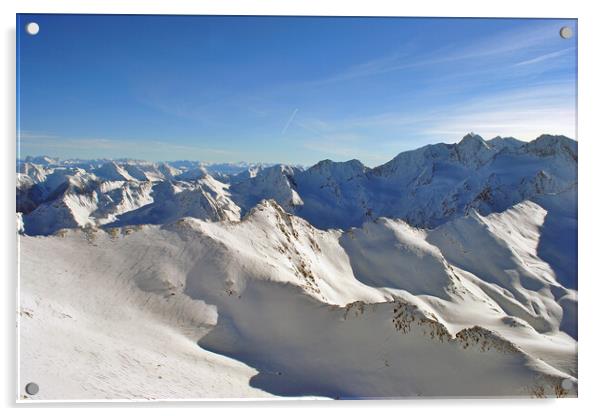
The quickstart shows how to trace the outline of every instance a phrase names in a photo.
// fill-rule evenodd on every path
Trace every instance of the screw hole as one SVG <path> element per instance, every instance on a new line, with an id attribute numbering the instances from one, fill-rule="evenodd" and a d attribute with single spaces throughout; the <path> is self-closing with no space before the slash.
<path id="1" fill-rule="evenodd" d="M 26 31 L 28 34 L 33 36 L 38 34 L 40 29 L 39 25 L 35 22 L 31 22 L 26 25 Z"/>
<path id="2" fill-rule="evenodd" d="M 30 395 L 34 395 L 38 393 L 39 391 L 39 387 L 36 383 L 30 382 L 25 387 L 25 391 Z"/>
<path id="3" fill-rule="evenodd" d="M 567 26 L 565 26 L 560 29 L 560 36 L 564 39 L 568 39 L 572 37 L 573 36 L 573 32 L 571 28 Z"/>

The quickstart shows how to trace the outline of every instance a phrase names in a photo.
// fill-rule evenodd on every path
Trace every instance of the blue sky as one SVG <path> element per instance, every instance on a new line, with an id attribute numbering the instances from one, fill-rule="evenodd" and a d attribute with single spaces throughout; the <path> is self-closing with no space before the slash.
<path id="1" fill-rule="evenodd" d="M 328 158 L 339 161 L 356 158 L 371 166 L 383 163 L 400 152 L 435 142 L 455 142 L 471 130 L 487 138 L 499 135 L 531 140 L 543 133 L 564 134 L 575 139 L 577 56 L 576 20 L 269 17 L 41 15 L 19 15 L 18 20 L 18 128 L 20 156 L 45 154 L 65 158 L 112 158 L 129 157 L 150 160 L 191 159 L 211 162 L 242 161 L 295 163 L 307 165 Z M 24 27 L 30 20 L 40 24 L 40 32 L 35 36 L 26 35 Z M 559 29 L 566 24 L 576 34 L 570 39 L 561 39 Z"/>

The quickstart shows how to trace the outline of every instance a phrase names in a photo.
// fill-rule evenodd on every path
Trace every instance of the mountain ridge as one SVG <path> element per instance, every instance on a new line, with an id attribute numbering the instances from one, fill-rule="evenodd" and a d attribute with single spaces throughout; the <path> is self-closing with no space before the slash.
<path id="1" fill-rule="evenodd" d="M 342 163 L 326 159 L 306 169 L 289 165 L 253 166 L 242 172 L 212 174 L 229 189 L 227 197 L 240 207 L 242 215 L 263 199 L 273 198 L 288 211 L 305 218 L 321 228 L 347 228 L 361 225 L 364 221 L 381 216 L 403 219 L 414 226 L 432 228 L 452 218 L 465 215 L 473 208 L 482 213 L 499 212 L 514 204 L 541 194 L 558 193 L 570 188 L 576 181 L 577 144 L 564 136 L 543 135 L 531 142 L 524 143 L 512 138 L 497 138 L 487 141 L 471 132 L 455 144 L 439 143 L 400 153 L 388 162 L 374 168 L 368 168 L 355 158 Z M 39 195 L 49 195 L 47 178 L 54 178 L 52 188 L 59 189 L 60 181 L 72 182 L 72 178 L 94 177 L 93 181 L 151 182 L 192 182 L 212 175 L 206 164 L 178 164 L 185 170 L 177 169 L 166 163 L 158 164 L 128 161 L 121 163 L 110 161 L 86 171 L 80 161 L 73 167 L 35 165 L 30 161 L 22 165 L 23 172 L 18 177 L 18 204 L 23 207 L 26 230 L 29 211 L 46 200 Z"/>

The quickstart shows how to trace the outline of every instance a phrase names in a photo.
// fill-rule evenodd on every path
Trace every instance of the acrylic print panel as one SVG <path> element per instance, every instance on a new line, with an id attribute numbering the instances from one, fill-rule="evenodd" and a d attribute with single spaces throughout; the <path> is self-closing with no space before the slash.
<path id="1" fill-rule="evenodd" d="M 19 245 L 19 398 L 23 400 L 174 399 L 256 398 L 567 397 L 577 396 L 577 193 L 576 92 L 577 20 L 401 18 L 58 15 L 27 15 L 17 16 L 18 91 L 17 222 Z"/>

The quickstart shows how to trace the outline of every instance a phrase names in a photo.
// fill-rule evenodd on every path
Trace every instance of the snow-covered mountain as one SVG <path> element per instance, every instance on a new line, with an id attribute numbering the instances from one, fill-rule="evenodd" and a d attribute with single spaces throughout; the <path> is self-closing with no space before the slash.
<path id="1" fill-rule="evenodd" d="M 269 199 L 273 199 L 288 210 L 294 210 L 297 205 L 303 204 L 302 200 L 295 189 L 296 185 L 294 176 L 301 171 L 295 167 L 284 165 L 276 165 L 258 171 L 244 180 L 234 182 L 231 186 L 231 190 L 234 196 L 234 199 L 245 212 L 249 210 L 262 200 Z"/>
<path id="2" fill-rule="evenodd" d="M 164 398 L 309 396 L 337 398 L 423 396 L 571 396 L 577 393 L 577 143 L 563 136 L 543 136 L 529 143 L 510 138 L 483 139 L 472 133 L 456 144 L 438 144 L 399 154 L 389 162 L 371 169 L 356 160 L 345 162 L 322 161 L 307 169 L 285 165 L 251 166 L 239 171 L 215 173 L 202 164 L 177 162 L 162 165 L 132 160 L 72 165 L 25 162 L 17 178 L 17 223 L 20 234 L 21 282 L 21 377 L 45 386 L 35 398 Z"/>
<path id="3" fill-rule="evenodd" d="M 473 208 L 482 214 L 500 212 L 513 205 L 537 196 L 561 193 L 575 187 L 577 182 L 577 142 L 562 136 L 544 135 L 529 143 L 510 138 L 496 138 L 486 141 L 476 134 L 468 134 L 457 144 L 437 144 L 402 153 L 383 165 L 370 169 L 357 160 L 345 162 L 322 161 L 307 169 L 283 165 L 263 166 L 235 164 L 209 165 L 182 161 L 171 164 L 153 164 L 137 161 L 107 162 L 89 170 L 73 166 L 43 165 L 27 162 L 22 165 L 19 193 L 29 188 L 35 194 L 39 188 L 45 187 L 46 177 L 57 169 L 65 173 L 80 169 L 87 175 L 106 181 L 141 182 L 195 181 L 210 176 L 230 186 L 231 199 L 246 213 L 262 199 L 273 198 L 289 212 L 301 216 L 320 228 L 346 228 L 362 225 L 365 221 L 383 216 L 402 219 L 414 226 L 431 228 L 467 214 Z M 27 195 L 21 195 L 21 199 L 27 199 Z M 32 181 L 36 186 L 26 185 Z M 49 158 L 29 158 L 35 160 Z"/>
<path id="4" fill-rule="evenodd" d="M 172 222 L 184 217 L 191 217 L 213 221 L 238 221 L 240 217 L 240 209 L 230 198 L 227 185 L 216 180 L 208 175 L 190 182 L 181 181 L 161 182 L 152 187 L 152 195 L 153 201 L 134 210 L 129 210 L 121 215 L 111 226 L 117 226 L 137 224 L 162 224 Z"/>
<path id="5" fill-rule="evenodd" d="M 403 219 L 414 226 L 433 228 L 451 219 L 466 215 L 472 208 L 482 213 L 499 212 L 515 204 L 538 195 L 559 193 L 574 187 L 577 181 L 577 143 L 563 136 L 542 136 L 532 142 L 517 146 L 517 139 L 493 139 L 494 144 L 490 144 L 477 135 L 469 134 L 458 143 L 429 145 L 416 150 L 401 153 L 390 161 L 373 169 L 365 169 L 356 161 L 342 163 L 322 162 L 293 178 L 299 184 L 297 191 L 304 203 L 294 212 L 322 228 L 359 226 L 368 219 L 384 216 Z M 329 170 L 315 169 L 323 164 L 331 166 Z"/>

